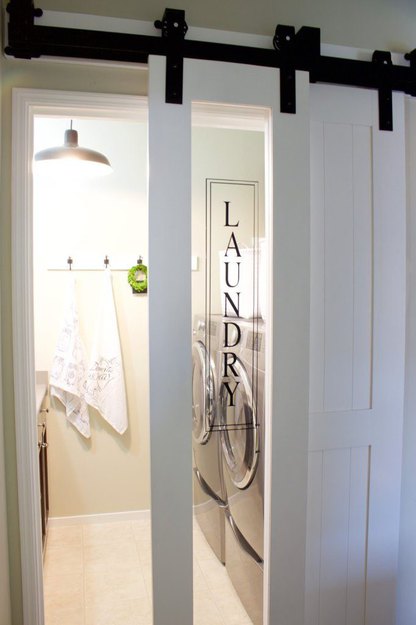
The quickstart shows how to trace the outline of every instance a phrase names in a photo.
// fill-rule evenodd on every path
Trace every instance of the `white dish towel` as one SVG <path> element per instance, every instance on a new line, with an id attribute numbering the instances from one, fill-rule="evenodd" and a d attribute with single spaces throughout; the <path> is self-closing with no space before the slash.
<path id="1" fill-rule="evenodd" d="M 121 352 L 110 269 L 104 270 L 102 295 L 95 338 L 92 350 L 87 376 L 85 397 L 88 404 L 97 409 L 103 417 L 119 434 L 123 434 L 128 426 L 126 395 Z"/>
<path id="2" fill-rule="evenodd" d="M 67 420 L 86 438 L 90 438 L 90 427 L 88 409 L 84 396 L 84 388 L 86 377 L 87 364 L 84 345 L 79 334 L 79 325 L 75 294 L 75 278 L 70 274 L 66 301 L 63 324 L 59 335 L 51 370 L 50 379 L 50 391 L 52 395 L 58 398 L 65 407 Z"/>

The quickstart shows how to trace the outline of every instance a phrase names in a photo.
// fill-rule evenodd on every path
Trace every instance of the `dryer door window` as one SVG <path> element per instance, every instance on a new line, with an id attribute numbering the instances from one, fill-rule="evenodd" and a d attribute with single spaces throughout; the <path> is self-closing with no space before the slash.
<path id="1" fill-rule="evenodd" d="M 238 374 L 239 383 L 235 395 L 235 405 L 230 411 L 229 402 L 229 394 L 223 383 L 219 393 L 220 419 L 221 437 L 223 455 L 232 480 L 236 487 L 240 489 L 247 488 L 253 479 L 257 468 L 259 452 L 259 435 L 256 408 L 254 400 L 252 386 L 246 370 L 241 361 L 237 360 L 234 366 Z"/>
<path id="2" fill-rule="evenodd" d="M 198 341 L 193 344 L 192 352 L 193 360 L 192 383 L 192 415 L 193 419 L 192 428 L 194 440 L 200 444 L 205 444 L 209 439 L 214 421 L 215 417 L 215 396 L 214 367 L 208 351 L 201 341 Z"/>

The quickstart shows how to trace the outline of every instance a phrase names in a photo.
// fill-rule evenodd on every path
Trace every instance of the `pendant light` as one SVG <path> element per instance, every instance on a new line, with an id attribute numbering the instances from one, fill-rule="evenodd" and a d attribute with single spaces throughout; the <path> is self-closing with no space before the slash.
<path id="1" fill-rule="evenodd" d="M 105 175 L 112 172 L 112 168 L 106 156 L 101 153 L 91 149 L 78 146 L 78 132 L 72 128 L 72 121 L 71 119 L 70 129 L 65 130 L 64 145 L 45 149 L 35 154 L 34 160 L 35 164 L 36 172 L 59 173 L 66 175 L 80 176 L 84 177 Z"/>

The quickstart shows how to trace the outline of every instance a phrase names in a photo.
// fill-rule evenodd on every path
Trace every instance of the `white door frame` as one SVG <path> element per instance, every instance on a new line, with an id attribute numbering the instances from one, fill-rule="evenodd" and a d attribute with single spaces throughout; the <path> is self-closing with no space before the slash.
<path id="1" fill-rule="evenodd" d="M 24 625 L 44 625 L 41 526 L 38 462 L 36 420 L 33 302 L 33 186 L 32 180 L 33 124 L 35 115 L 115 119 L 144 122 L 147 118 L 147 97 L 29 89 L 13 89 L 12 157 L 12 292 L 14 392 L 18 490 Z"/>

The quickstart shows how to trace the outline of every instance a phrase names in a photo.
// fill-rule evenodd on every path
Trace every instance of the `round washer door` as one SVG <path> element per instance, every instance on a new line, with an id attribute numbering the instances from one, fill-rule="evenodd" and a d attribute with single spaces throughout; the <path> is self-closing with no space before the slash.
<path id="1" fill-rule="evenodd" d="M 226 464 L 232 481 L 237 488 L 244 489 L 248 487 L 254 478 L 258 464 L 259 450 L 259 434 L 256 410 L 251 382 L 244 366 L 238 358 L 233 366 L 238 373 L 239 383 L 233 397 L 234 406 L 230 411 L 230 393 L 222 383 L 219 393 L 220 424 L 222 449 Z"/>
<path id="2" fill-rule="evenodd" d="M 203 342 L 197 340 L 192 347 L 193 368 L 192 371 L 192 416 L 193 420 L 192 427 L 193 437 L 196 442 L 200 444 L 205 444 L 209 440 L 215 417 L 215 393 L 214 366 L 209 354 Z"/>

